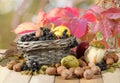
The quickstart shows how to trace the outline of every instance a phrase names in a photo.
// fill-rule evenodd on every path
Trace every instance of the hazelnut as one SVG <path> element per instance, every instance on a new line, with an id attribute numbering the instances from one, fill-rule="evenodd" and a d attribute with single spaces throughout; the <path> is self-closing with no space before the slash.
<path id="1" fill-rule="evenodd" d="M 21 68 L 22 64 L 20 63 L 18 63 L 14 65 L 13 68 L 14 71 L 19 72 L 21 71 Z"/>
<path id="2" fill-rule="evenodd" d="M 99 75 L 101 71 L 101 69 L 97 66 L 92 66 L 91 69 L 94 75 Z"/>
<path id="3" fill-rule="evenodd" d="M 78 59 L 79 65 L 80 66 L 82 67 L 87 66 L 87 63 L 81 59 Z"/>
<path id="4" fill-rule="evenodd" d="M 106 60 L 106 64 L 109 65 L 113 64 L 114 63 L 114 59 L 112 58 L 107 58 Z"/>
<path id="5" fill-rule="evenodd" d="M 86 71 L 85 69 L 83 76 L 84 74 L 84 78 L 88 79 L 92 79 L 94 75 L 91 69 L 87 69 Z"/>
<path id="6" fill-rule="evenodd" d="M 77 77 L 83 77 L 84 69 L 79 67 L 77 67 L 74 72 Z"/>
<path id="7" fill-rule="evenodd" d="M 85 66 L 83 67 L 84 71 L 87 69 L 91 69 L 90 66 Z"/>
<path id="8" fill-rule="evenodd" d="M 57 74 L 60 75 L 62 71 L 66 69 L 66 67 L 64 66 L 59 66 L 57 69 Z"/>
<path id="9" fill-rule="evenodd" d="M 61 76 L 65 79 L 69 79 L 73 77 L 73 75 L 71 71 L 67 69 L 66 69 L 61 72 Z"/>
<path id="10" fill-rule="evenodd" d="M 54 75 L 58 72 L 57 71 L 55 67 L 48 67 L 45 72 L 46 74 L 50 75 Z"/>

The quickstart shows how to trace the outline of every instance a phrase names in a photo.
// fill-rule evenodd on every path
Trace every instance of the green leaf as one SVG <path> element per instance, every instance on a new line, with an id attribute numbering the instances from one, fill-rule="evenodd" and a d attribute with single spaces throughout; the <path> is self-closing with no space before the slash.
<path id="1" fill-rule="evenodd" d="M 113 73 L 115 70 L 115 68 L 113 67 L 111 67 L 105 71 Z"/>

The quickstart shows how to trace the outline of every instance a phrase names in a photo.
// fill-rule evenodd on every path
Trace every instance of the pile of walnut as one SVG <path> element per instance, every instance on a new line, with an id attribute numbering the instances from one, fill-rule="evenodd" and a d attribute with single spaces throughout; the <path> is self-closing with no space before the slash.
<path id="1" fill-rule="evenodd" d="M 93 63 L 89 63 L 88 66 L 83 60 L 79 59 L 80 64 L 81 62 L 80 66 L 82 67 L 76 67 L 66 68 L 66 67 L 59 64 L 59 66 L 57 63 L 55 67 L 48 67 L 45 72 L 46 74 L 51 75 L 61 75 L 61 77 L 63 77 L 65 79 L 69 79 L 77 77 L 79 78 L 83 78 L 83 77 L 87 79 L 91 79 L 95 76 L 93 75 L 99 75 L 101 71 L 101 69 Z"/>
<path id="2" fill-rule="evenodd" d="M 7 64 L 7 68 L 11 70 L 13 70 L 17 72 L 20 72 L 21 70 L 22 63 L 16 60 L 13 60 L 8 63 Z"/>
<path id="3" fill-rule="evenodd" d="M 92 79 L 95 75 L 99 75 L 101 72 L 101 68 L 99 66 L 95 66 L 97 65 L 93 63 L 89 63 L 87 64 L 81 57 L 79 60 L 78 58 L 79 66 L 77 67 L 72 67 L 68 68 L 64 66 L 59 63 L 52 65 L 53 66 L 44 65 L 40 67 L 39 72 L 38 70 L 36 74 L 36 71 L 35 74 L 34 73 L 33 71 L 32 74 L 33 75 L 42 74 L 53 75 L 64 77 L 62 78 L 64 79 L 69 79 L 74 78 L 78 77 L 76 78 L 81 78 Z M 114 62 L 115 64 L 118 60 L 118 56 L 114 53 L 107 53 L 104 57 L 104 59 L 103 59 L 106 64 L 106 67 L 113 64 Z M 20 72 L 21 70 L 22 63 L 18 62 L 20 61 L 12 60 L 14 61 L 10 61 L 7 65 L 7 68 L 11 70 L 13 70 L 17 72 Z M 28 73 L 31 71 L 28 71 L 30 70 L 26 71 Z"/>

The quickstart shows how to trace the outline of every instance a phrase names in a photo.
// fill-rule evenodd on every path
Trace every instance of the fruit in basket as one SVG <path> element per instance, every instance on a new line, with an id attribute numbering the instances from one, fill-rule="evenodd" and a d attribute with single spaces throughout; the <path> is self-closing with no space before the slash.
<path id="1" fill-rule="evenodd" d="M 80 42 L 77 47 L 76 50 L 77 58 L 79 58 L 85 55 L 84 54 L 84 53 L 89 46 L 89 43 L 87 42 Z"/>
<path id="2" fill-rule="evenodd" d="M 68 27 L 60 25 L 60 26 L 55 27 L 52 31 L 53 33 L 54 31 L 54 34 L 58 37 L 62 37 L 62 36 L 65 32 L 69 38 L 70 34 L 70 31 Z M 64 32 L 64 33 L 63 34 L 63 32 Z"/>
<path id="3" fill-rule="evenodd" d="M 78 67 L 79 65 L 79 63 L 76 57 L 71 55 L 69 55 L 67 56 L 63 58 L 62 57 L 61 64 L 62 65 L 68 68 L 73 67 Z"/>

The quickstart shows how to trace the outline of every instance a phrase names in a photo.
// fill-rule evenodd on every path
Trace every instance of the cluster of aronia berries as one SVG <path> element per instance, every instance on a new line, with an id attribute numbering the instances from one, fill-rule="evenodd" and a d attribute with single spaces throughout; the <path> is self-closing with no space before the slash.
<path id="1" fill-rule="evenodd" d="M 21 70 L 24 71 L 28 70 L 34 72 L 39 70 L 40 68 L 39 63 L 36 61 L 31 61 L 30 66 L 30 68 L 26 62 L 23 63 L 21 67 Z"/>
<path id="2" fill-rule="evenodd" d="M 38 37 L 36 37 L 36 32 L 29 33 L 22 36 L 21 39 L 22 42 L 35 41 L 39 41 L 50 40 L 54 40 L 58 39 L 58 37 L 52 32 L 51 31 L 49 28 L 42 28 L 41 26 L 40 31 L 43 33 Z M 63 32 L 61 37 L 59 37 L 59 39 L 65 39 L 69 37 L 67 34 L 67 30 L 65 29 Z"/>

